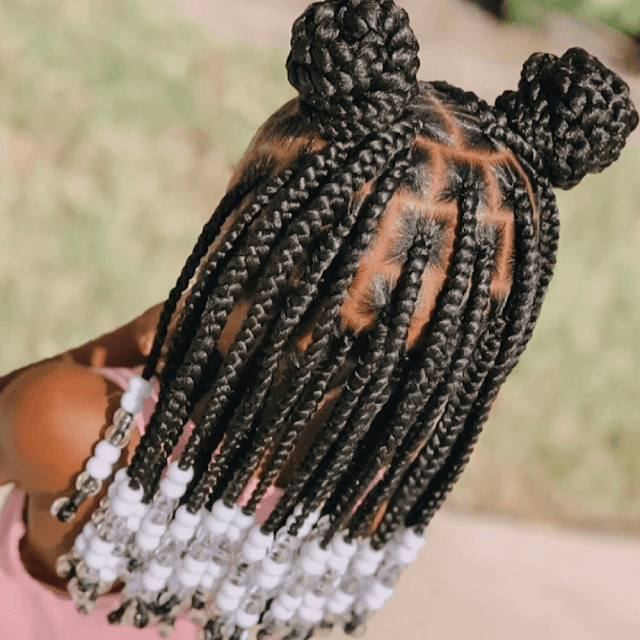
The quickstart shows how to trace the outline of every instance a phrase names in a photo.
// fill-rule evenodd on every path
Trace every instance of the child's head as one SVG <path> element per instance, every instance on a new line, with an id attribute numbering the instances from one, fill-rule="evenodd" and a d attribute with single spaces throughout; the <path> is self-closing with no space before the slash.
<path id="1" fill-rule="evenodd" d="M 189 514 L 233 508 L 245 493 L 244 515 L 251 516 L 270 485 L 281 484 L 284 493 L 260 530 L 265 539 L 286 527 L 295 535 L 321 516 L 313 530 L 325 548 L 336 538 L 363 541 L 377 552 L 407 527 L 420 534 L 464 468 L 498 390 L 530 339 L 554 267 L 559 222 L 552 187 L 571 188 L 587 173 L 602 170 L 616 158 L 638 119 L 624 82 L 581 49 L 570 50 L 561 58 L 537 53 L 525 63 L 518 91 L 500 95 L 494 107 L 445 83 L 417 83 L 418 49 L 405 12 L 389 0 L 336 0 L 313 4 L 294 25 L 287 73 L 300 95 L 273 115 L 258 132 L 234 176 L 231 187 L 202 234 L 166 304 L 144 376 L 154 375 L 163 346 L 168 344 L 157 408 L 128 470 L 129 485 L 150 504 L 187 420 L 195 413 L 196 426 L 177 467 L 190 482 L 181 500 Z M 131 543 L 128 552 L 143 573 L 151 556 Z M 174 332 L 167 328 L 185 291 L 189 291 Z M 149 603 L 149 591 L 137 600 Z"/>

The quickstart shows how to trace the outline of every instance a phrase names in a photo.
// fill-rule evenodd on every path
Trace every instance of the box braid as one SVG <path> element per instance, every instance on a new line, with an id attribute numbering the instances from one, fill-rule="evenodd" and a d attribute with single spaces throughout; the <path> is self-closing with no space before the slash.
<path id="1" fill-rule="evenodd" d="M 474 348 L 486 322 L 485 317 L 490 296 L 491 266 L 495 258 L 495 234 L 488 233 L 480 243 L 473 274 L 473 281 L 462 323 L 469 330 L 461 339 L 446 377 L 440 383 L 425 405 L 419 386 L 406 394 L 403 401 L 395 411 L 386 429 L 372 429 L 372 437 L 365 443 L 353 465 L 352 475 L 335 494 L 337 501 L 328 501 L 324 508 L 327 513 L 334 513 L 332 529 L 340 526 L 342 520 L 356 508 L 360 493 L 370 487 L 379 469 L 386 469 L 385 476 L 366 497 L 357 512 L 350 520 L 350 535 L 354 537 L 365 534 L 372 518 L 393 493 L 415 453 L 432 433 L 439 421 L 445 425 L 450 414 L 458 410 L 457 392 L 462 382 L 463 375 L 472 359 Z"/>
<path id="2" fill-rule="evenodd" d="M 390 0 L 327 0 L 311 5 L 294 25 L 286 72 L 300 96 L 283 107 L 260 129 L 235 175 L 229 191 L 202 232 L 164 306 L 144 376 L 160 375 L 160 393 L 153 415 L 128 468 L 128 491 L 142 489 L 142 505 L 151 505 L 139 532 L 122 545 L 131 570 L 126 601 L 114 620 L 135 604 L 137 625 L 148 624 L 150 613 L 168 623 L 186 603 L 185 592 L 206 600 L 205 591 L 177 589 L 207 539 L 204 523 L 183 541 L 188 522 L 232 512 L 235 523 L 255 520 L 267 491 L 276 484 L 284 491 L 265 521 L 234 547 L 231 532 L 219 540 L 236 554 L 222 581 L 254 580 L 260 566 L 248 570 L 257 543 L 276 539 L 272 552 L 300 536 L 301 558 L 334 552 L 334 539 L 358 543 L 363 554 L 404 544 L 408 527 L 421 534 L 464 468 L 499 389 L 530 339 L 555 264 L 559 222 L 552 187 L 571 188 L 588 172 L 600 171 L 615 159 L 638 119 L 623 82 L 582 50 L 571 50 L 561 58 L 537 54 L 525 63 L 518 91 L 502 94 L 494 106 L 443 82 L 417 83 L 418 46 L 405 13 Z M 147 548 L 156 517 L 178 478 L 188 478 L 172 523 L 155 550 Z M 206 637 L 245 637 L 239 619 L 223 613 L 204 624 Z M 148 591 L 174 549 L 171 580 L 161 592 Z M 191 417 L 196 422 L 178 461 L 165 469 Z M 215 595 L 217 607 L 240 585 L 233 582 Z M 119 522 L 108 502 L 98 520 Z M 274 623 L 268 604 L 261 609 L 266 625 Z M 120 510 L 121 488 L 108 494 Z M 297 559 L 282 583 L 296 579 Z M 345 570 L 358 573 L 359 560 Z"/>
<path id="3" fill-rule="evenodd" d="M 571 49 L 561 59 L 541 54 L 532 56 L 524 67 L 518 92 L 507 92 L 496 100 L 498 126 L 490 126 L 493 136 L 504 141 L 522 159 L 522 163 L 536 179 L 541 209 L 539 271 L 537 285 L 531 302 L 517 302 L 511 316 L 519 318 L 496 356 L 496 372 L 486 384 L 465 435 L 447 460 L 445 468 L 416 505 L 406 523 L 424 527 L 451 489 L 469 458 L 499 387 L 515 365 L 532 333 L 553 269 L 557 249 L 558 227 L 557 207 L 549 185 L 566 189 L 573 187 L 589 172 L 601 171 L 618 157 L 626 136 L 637 124 L 639 117 L 629 102 L 628 89 L 616 76 L 583 50 Z M 394 514 L 378 530 L 376 540 L 382 545 L 406 510 L 399 506 L 400 499 L 390 507 Z M 531 206 L 523 185 L 515 195 L 526 207 Z M 425 505 L 426 513 L 420 517 L 420 505 Z M 481 109 L 483 105 L 479 101 L 470 108 Z M 607 109 L 613 109 L 613 119 L 605 113 Z M 441 82 L 437 88 L 452 91 Z M 543 175 L 537 175 L 531 167 L 536 167 Z M 405 502 L 410 503 L 414 497 L 404 497 Z M 420 490 L 414 486 L 413 495 Z M 532 105 L 527 99 L 538 101 Z M 484 118 L 488 123 L 490 114 Z"/>

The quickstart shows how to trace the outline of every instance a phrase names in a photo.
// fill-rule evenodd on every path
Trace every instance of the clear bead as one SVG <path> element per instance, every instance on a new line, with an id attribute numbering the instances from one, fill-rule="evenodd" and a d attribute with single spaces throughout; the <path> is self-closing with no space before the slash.
<path id="1" fill-rule="evenodd" d="M 386 587 L 394 587 L 398 581 L 401 575 L 402 571 L 402 567 L 396 564 L 396 565 L 383 566 L 378 572 L 377 576 L 380 582 Z"/>
<path id="2" fill-rule="evenodd" d="M 165 536 L 158 547 L 155 552 L 155 558 L 161 565 L 168 566 L 172 566 L 177 559 L 180 550 L 179 548 L 179 544 L 169 536 Z"/>
<path id="3" fill-rule="evenodd" d="M 277 563 L 283 563 L 288 562 L 292 559 L 295 545 L 297 539 L 286 533 L 282 536 L 280 536 L 276 539 L 275 543 L 269 552 L 270 559 Z"/>
<path id="4" fill-rule="evenodd" d="M 74 563 L 72 563 L 69 554 L 64 554 L 57 559 L 56 564 L 56 573 L 60 578 L 67 579 L 73 573 L 74 569 Z"/>
<path id="5" fill-rule="evenodd" d="M 334 584 L 338 576 L 333 570 L 329 569 L 319 578 L 313 588 L 313 593 L 320 596 L 328 595 L 333 589 Z"/>
<path id="6" fill-rule="evenodd" d="M 68 497 L 60 497 L 55 500 L 52 504 L 50 508 L 50 514 L 57 518 L 58 513 L 65 507 L 68 501 Z"/>
<path id="7" fill-rule="evenodd" d="M 133 420 L 134 416 L 126 411 L 120 407 L 115 411 L 112 422 L 113 425 L 123 430 L 130 428 L 131 424 Z"/>
<path id="8" fill-rule="evenodd" d="M 104 496 L 100 501 L 99 506 L 102 510 L 106 512 L 110 508 L 111 504 L 110 500 L 108 496 Z"/>
<path id="9" fill-rule="evenodd" d="M 151 509 L 147 517 L 153 524 L 160 525 L 166 525 L 171 521 L 173 514 L 178 502 L 177 500 L 168 498 L 161 494 L 155 499 Z"/>
<path id="10" fill-rule="evenodd" d="M 249 563 L 242 561 L 233 566 L 228 575 L 227 578 L 231 583 L 238 586 L 246 583 L 248 578 Z"/>
<path id="11" fill-rule="evenodd" d="M 79 581 L 85 585 L 97 585 L 99 582 L 99 578 L 98 571 L 94 569 L 89 568 L 84 562 L 80 562 L 75 566 L 76 575 Z"/>
<path id="12" fill-rule="evenodd" d="M 116 425 L 111 425 L 107 430 L 105 434 L 105 440 L 111 444 L 123 450 L 130 442 L 130 437 L 131 433 L 129 429 L 123 430 L 119 429 Z"/>
<path id="13" fill-rule="evenodd" d="M 102 487 L 102 481 L 94 478 L 84 471 L 77 477 L 75 485 L 76 490 L 89 497 L 93 497 L 99 493 Z"/>
<path id="14" fill-rule="evenodd" d="M 311 577 L 303 573 L 298 573 L 292 580 L 287 587 L 286 591 L 293 597 L 299 597 L 303 595 L 306 590 L 311 579 Z"/>
<path id="15" fill-rule="evenodd" d="M 107 542 L 111 543 L 116 541 L 117 536 L 115 527 L 105 518 L 97 527 L 97 533 L 101 539 Z"/>
<path id="16" fill-rule="evenodd" d="M 347 574 L 340 584 L 340 589 L 347 594 L 351 595 L 355 595 L 359 589 L 360 583 L 360 579 L 356 576 Z"/>
<path id="17" fill-rule="evenodd" d="M 100 508 L 99 508 L 92 513 L 91 518 L 92 523 L 97 527 L 99 525 L 104 521 L 105 516 L 104 511 Z"/>
<path id="18" fill-rule="evenodd" d="M 175 619 L 168 617 L 162 617 L 156 624 L 156 630 L 160 637 L 168 638 L 172 635 L 175 630 Z"/>
<path id="19" fill-rule="evenodd" d="M 212 557 L 212 561 L 220 565 L 226 565 L 230 560 L 233 550 L 232 546 L 229 541 L 225 539 L 221 539 L 214 545 Z"/>
<path id="20" fill-rule="evenodd" d="M 249 596 L 246 601 L 242 609 L 248 614 L 254 615 L 259 614 L 263 611 L 266 605 L 267 598 L 265 592 L 256 592 Z"/>

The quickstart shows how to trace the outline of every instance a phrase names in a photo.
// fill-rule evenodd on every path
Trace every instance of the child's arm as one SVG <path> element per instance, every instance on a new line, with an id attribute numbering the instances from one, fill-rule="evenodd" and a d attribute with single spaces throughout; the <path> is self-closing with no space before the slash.
<path id="1" fill-rule="evenodd" d="M 0 393 L 12 380 L 32 367 L 46 363 L 62 362 L 90 367 L 132 367 L 144 364 L 146 357 L 150 350 L 162 305 L 158 304 L 130 322 L 85 344 L 42 361 L 30 364 L 0 377 Z"/>

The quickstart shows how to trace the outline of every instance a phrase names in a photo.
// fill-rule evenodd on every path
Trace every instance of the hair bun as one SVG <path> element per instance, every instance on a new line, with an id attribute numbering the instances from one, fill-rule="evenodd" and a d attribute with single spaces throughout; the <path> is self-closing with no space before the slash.
<path id="1" fill-rule="evenodd" d="M 386 127 L 403 116 L 408 105 L 418 93 L 416 74 L 419 67 L 418 43 L 409 25 L 408 14 L 391 0 L 330 0 L 312 4 L 294 24 L 291 43 L 292 47 L 287 63 L 289 82 L 299 91 L 301 112 L 326 136 L 333 139 L 349 140 Z"/>
<path id="2" fill-rule="evenodd" d="M 638 124 L 638 115 L 630 100 L 628 87 L 622 79 L 581 48 L 571 48 L 561 58 L 548 54 L 534 54 L 524 64 L 517 92 L 507 91 L 497 98 L 495 106 L 505 114 L 511 128 L 519 134 L 541 155 L 547 177 L 554 186 L 565 189 L 573 187 L 587 174 L 601 171 L 618 158 L 628 136 Z"/>

